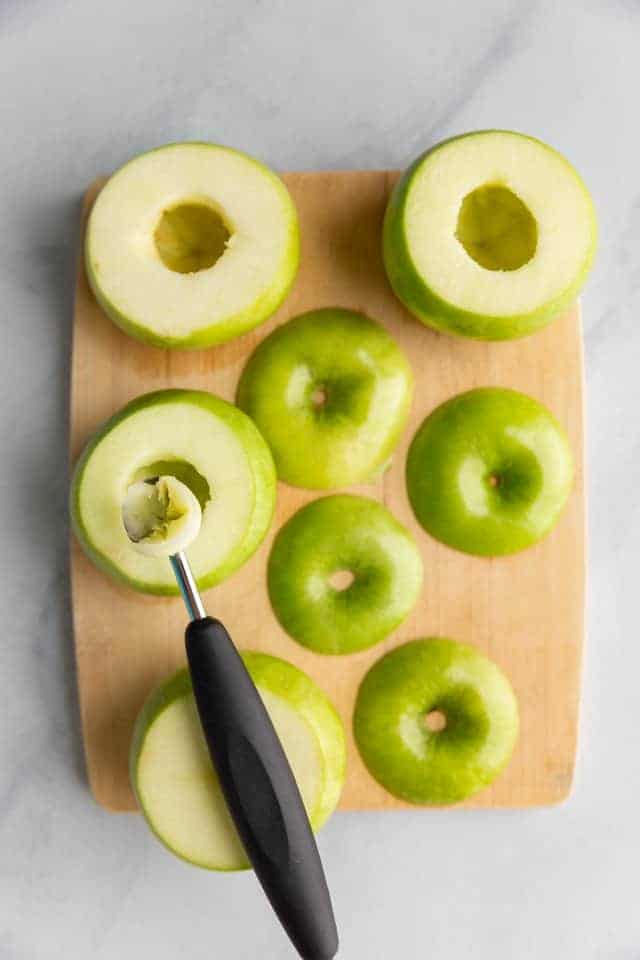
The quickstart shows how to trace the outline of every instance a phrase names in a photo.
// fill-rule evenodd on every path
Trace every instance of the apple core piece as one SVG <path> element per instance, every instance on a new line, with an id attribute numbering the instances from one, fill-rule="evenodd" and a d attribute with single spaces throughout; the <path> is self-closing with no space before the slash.
<path id="1" fill-rule="evenodd" d="M 140 553 L 148 556 L 167 557 L 185 550 L 197 536 L 201 527 L 202 511 L 197 498 L 187 485 L 172 476 L 168 475 L 135 482 L 127 490 L 122 507 L 123 524 L 129 538 Z"/>

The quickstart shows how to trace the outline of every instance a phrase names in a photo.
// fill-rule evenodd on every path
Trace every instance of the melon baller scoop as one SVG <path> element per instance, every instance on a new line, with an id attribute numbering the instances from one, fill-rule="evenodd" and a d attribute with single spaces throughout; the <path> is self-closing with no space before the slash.
<path id="1" fill-rule="evenodd" d="M 338 951 L 338 937 L 329 893 L 316 842 L 294 776 L 262 700 L 223 624 L 207 615 L 184 550 L 200 532 L 201 505 L 188 487 L 171 475 L 136 482 L 128 488 L 121 510 L 127 535 L 139 552 L 151 556 L 166 556 L 170 561 L 190 618 L 185 634 L 186 652 L 196 704 L 208 749 L 231 815 L 247 855 L 270 903 L 303 960 L 331 960 Z"/>

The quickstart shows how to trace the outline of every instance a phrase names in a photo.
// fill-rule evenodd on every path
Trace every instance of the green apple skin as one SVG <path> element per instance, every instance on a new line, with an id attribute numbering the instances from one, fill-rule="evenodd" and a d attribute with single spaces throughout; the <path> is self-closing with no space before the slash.
<path id="1" fill-rule="evenodd" d="M 313 809 L 307 811 L 312 828 L 317 833 L 336 809 L 343 789 L 346 773 L 346 742 L 343 724 L 331 701 L 307 674 L 287 661 L 260 652 L 242 651 L 242 658 L 252 679 L 260 691 L 268 691 L 283 700 L 303 718 L 315 735 L 323 763 L 324 775 L 322 788 Z M 153 820 L 143 801 L 138 776 L 138 763 L 147 733 L 160 714 L 177 700 L 183 698 L 193 698 L 191 679 L 187 669 L 181 669 L 152 692 L 145 702 L 136 720 L 129 752 L 129 776 L 137 802 L 150 829 L 161 843 L 175 855 L 193 865 L 218 872 L 234 872 L 250 869 L 238 839 L 238 860 L 235 865 L 225 867 L 208 865 L 188 858 L 172 846 L 168 838 L 157 832 Z M 235 834 L 235 829 L 229 820 L 229 827 Z"/>
<path id="2" fill-rule="evenodd" d="M 333 495 L 312 502 L 297 512 L 280 530 L 275 540 L 268 562 L 268 587 L 272 607 L 283 628 L 302 645 L 322 654 L 348 654 L 370 647 L 387 637 L 413 608 L 420 592 L 423 572 L 420 554 L 410 534 L 381 503 L 366 498 L 349 495 Z M 344 589 L 335 589 L 330 578 L 339 571 L 348 571 L 355 579 Z"/>
<path id="3" fill-rule="evenodd" d="M 493 316 L 461 309 L 441 298 L 429 285 L 417 269 L 411 255 L 406 231 L 405 214 L 408 194 L 416 177 L 426 159 L 450 143 L 485 133 L 513 133 L 502 130 L 483 130 L 448 138 L 420 155 L 406 170 L 393 188 L 385 214 L 383 229 L 383 258 L 388 279 L 395 293 L 410 313 L 426 325 L 446 334 L 481 340 L 509 340 L 531 335 L 565 312 L 575 301 L 587 278 L 592 266 L 597 246 L 597 221 L 593 210 L 591 246 L 573 281 L 557 296 L 535 311 L 511 316 Z M 565 164 L 568 172 L 579 184 L 591 206 L 592 202 L 588 190 L 568 160 L 548 145 L 530 136 L 515 133 L 511 135 L 531 141 L 560 158 Z"/>
<path id="4" fill-rule="evenodd" d="M 86 466 L 93 452 L 105 435 L 124 419 L 145 408 L 162 406 L 178 400 L 211 410 L 218 417 L 230 425 L 243 446 L 252 466 L 255 489 L 253 512 L 245 536 L 228 556 L 225 563 L 209 574 L 197 578 L 199 589 L 205 590 L 227 578 L 253 554 L 264 538 L 270 526 L 275 509 L 277 483 L 274 464 L 269 449 L 252 421 L 233 405 L 212 394 L 203 391 L 174 389 L 165 389 L 140 396 L 129 403 L 105 422 L 89 440 L 75 466 L 70 489 L 70 512 L 73 531 L 84 551 L 96 567 L 116 580 L 140 592 L 164 596 L 179 596 L 179 588 L 172 582 L 155 586 L 128 576 L 102 552 L 96 548 L 87 530 L 80 505 L 80 493 Z"/>
<path id="5" fill-rule="evenodd" d="M 573 481 L 573 460 L 565 433 L 547 408 L 532 398 L 516 391 L 499 388 L 479 388 L 453 398 L 441 405 L 426 418 L 413 439 L 407 459 L 406 476 L 409 498 L 417 519 L 426 531 L 439 541 L 464 552 L 484 556 L 508 555 L 524 549 L 542 539 L 557 522 L 571 490 Z"/>
<path id="6" fill-rule="evenodd" d="M 362 682 L 357 696 L 353 725 L 358 749 L 371 775 L 392 794 L 410 803 L 422 805 L 449 805 L 465 800 L 493 781 L 508 763 L 518 738 L 519 718 L 517 699 L 509 682 L 498 666 L 470 646 L 445 638 L 438 637 L 411 641 L 391 651 L 373 665 Z M 425 719 L 433 710 L 443 714 L 446 722 L 444 729 L 432 732 Z"/>
<path id="7" fill-rule="evenodd" d="M 323 826 L 337 807 L 344 784 L 346 772 L 346 742 L 342 720 L 328 697 L 306 673 L 286 660 L 263 653 L 245 651 L 243 658 L 251 676 L 258 687 L 281 697 L 303 717 L 315 731 L 324 762 L 325 774 L 323 790 L 316 807 L 310 814 L 310 820 L 315 832 Z"/>
<path id="8" fill-rule="evenodd" d="M 144 343 L 166 349 L 198 350 L 224 343 L 253 329 L 267 320 L 281 305 L 288 295 L 295 280 L 299 266 L 300 252 L 299 228 L 296 209 L 284 183 L 273 171 L 253 157 L 229 147 L 200 141 L 190 141 L 185 143 L 172 143 L 163 145 L 146 153 L 153 153 L 184 145 L 224 151 L 238 155 L 251 162 L 281 193 L 290 209 L 287 248 L 280 270 L 269 290 L 246 309 L 219 323 L 182 337 L 162 336 L 123 313 L 103 291 L 91 248 L 91 213 L 88 218 L 85 238 L 85 266 L 88 282 L 97 301 L 107 316 L 128 335 Z M 131 159 L 120 170 L 134 163 L 147 154 L 142 154 Z"/>
<path id="9" fill-rule="evenodd" d="M 242 373 L 237 392 L 237 403 L 255 421 L 272 450 L 279 478 L 294 486 L 323 490 L 371 481 L 387 463 L 404 427 L 410 406 L 413 386 L 412 373 L 405 357 L 391 336 L 378 324 L 363 315 L 348 310 L 329 308 L 302 314 L 275 330 L 255 350 Z M 324 391 L 326 399 L 320 406 L 313 402 L 318 391 Z"/>

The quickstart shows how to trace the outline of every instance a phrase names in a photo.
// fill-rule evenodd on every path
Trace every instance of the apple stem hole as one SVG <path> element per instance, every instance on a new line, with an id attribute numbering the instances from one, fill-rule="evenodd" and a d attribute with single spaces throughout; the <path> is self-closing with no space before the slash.
<path id="1" fill-rule="evenodd" d="M 311 398 L 312 403 L 315 408 L 319 408 L 323 407 L 326 403 L 327 399 L 327 392 L 326 388 L 322 386 L 319 386 L 314 389 Z"/>
<path id="2" fill-rule="evenodd" d="M 491 474 L 489 477 L 489 483 L 491 487 L 496 488 L 500 486 L 500 477 L 496 474 Z"/>
<path id="3" fill-rule="evenodd" d="M 337 570 L 327 579 L 331 587 L 337 591 L 341 592 L 348 589 L 355 582 L 355 575 L 349 570 Z"/>
<path id="4" fill-rule="evenodd" d="M 446 728 L 447 724 L 447 720 L 445 715 L 441 710 L 435 709 L 428 712 L 425 717 L 424 720 L 425 725 L 429 731 L 435 733 L 440 732 Z"/>

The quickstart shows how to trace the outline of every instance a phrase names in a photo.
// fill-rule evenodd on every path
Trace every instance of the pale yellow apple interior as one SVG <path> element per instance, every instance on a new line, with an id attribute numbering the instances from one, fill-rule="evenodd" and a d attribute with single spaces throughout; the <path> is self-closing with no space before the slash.
<path id="1" fill-rule="evenodd" d="M 193 696 L 189 694 L 174 701 L 157 716 L 145 736 L 137 766 L 137 790 L 146 816 L 154 830 L 172 850 L 188 860 L 213 869 L 237 869 L 247 865 L 247 861 L 226 806 L 211 763 L 199 722 Z M 304 717 L 279 696 L 262 689 L 261 694 L 292 768 L 310 819 L 314 822 L 314 814 L 321 804 L 324 785 L 324 769 L 321 751 L 316 734 Z"/>
<path id="2" fill-rule="evenodd" d="M 244 155 L 210 145 L 179 144 L 142 155 L 124 166 L 102 189 L 91 214 L 87 253 L 94 276 L 104 296 L 123 316 L 152 329 L 157 335 L 183 337 L 242 314 L 266 296 L 287 271 L 294 212 L 286 190 L 277 177 Z"/>
<path id="3" fill-rule="evenodd" d="M 79 495 L 80 516 L 89 540 L 101 551 L 129 578 L 162 586 L 175 586 L 172 570 L 165 557 L 142 556 L 130 541 L 122 523 L 121 508 L 128 487 L 134 481 L 153 474 L 158 465 L 164 466 L 163 472 L 168 472 L 167 464 L 172 461 L 189 465 L 190 470 L 183 469 L 177 476 L 189 485 L 188 477 L 194 469 L 202 482 L 193 492 L 202 496 L 205 482 L 210 498 L 203 503 L 201 531 L 186 552 L 196 577 L 202 576 L 223 563 L 225 559 L 244 539 L 252 519 L 255 495 L 255 484 L 246 454 L 232 430 L 211 412 L 194 404 L 177 402 L 144 408 L 124 419 L 100 440 L 86 464 Z"/>
<path id="4" fill-rule="evenodd" d="M 579 275 L 593 245 L 595 231 L 593 210 L 588 194 L 568 163 L 558 154 L 535 141 L 509 133 L 489 132 L 454 140 L 430 154 L 414 178 L 407 197 L 405 224 L 408 246 L 415 268 L 432 290 L 446 302 L 471 312 L 508 317 L 530 312 L 563 293 Z"/>

